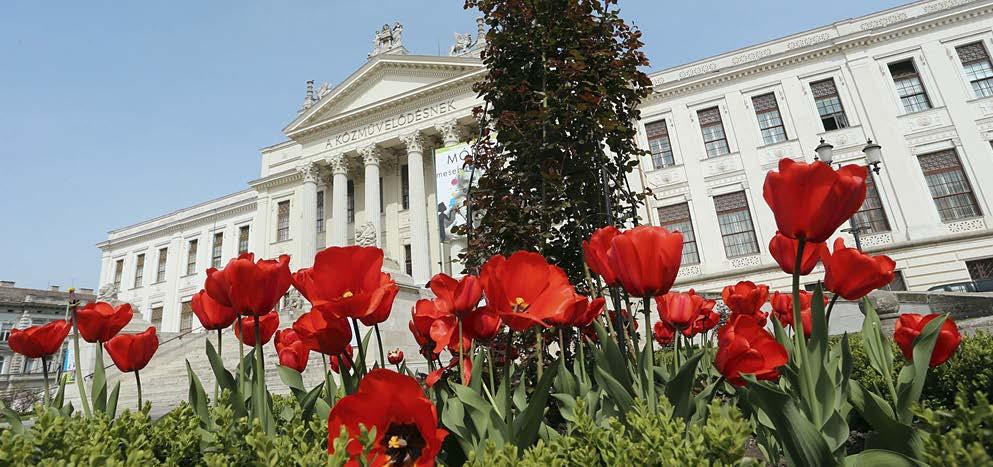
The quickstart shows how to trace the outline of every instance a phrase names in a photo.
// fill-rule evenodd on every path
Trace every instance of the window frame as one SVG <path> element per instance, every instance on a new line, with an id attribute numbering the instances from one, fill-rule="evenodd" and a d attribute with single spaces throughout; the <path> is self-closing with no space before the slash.
<path id="1" fill-rule="evenodd" d="M 291 210 L 290 200 L 286 199 L 277 202 L 276 209 L 276 242 L 284 242 L 290 240 L 290 208 Z"/>
<path id="2" fill-rule="evenodd" d="M 846 109 L 845 100 L 838 85 L 838 78 L 834 75 L 812 78 L 806 84 L 813 100 L 814 108 L 821 122 L 821 127 L 823 132 L 837 131 L 858 125 L 851 120 Z M 838 110 L 826 115 L 822 114 L 821 110 L 820 101 L 832 97 L 836 98 Z M 818 97 L 814 90 L 814 85 L 829 81 L 832 83 L 834 90 L 833 94 L 829 94 Z M 836 128 L 828 129 L 825 125 L 825 118 L 833 118 L 835 123 Z M 838 119 L 837 115 L 841 115 L 841 120 Z"/>
<path id="3" fill-rule="evenodd" d="M 218 269 L 222 267 L 224 235 L 223 231 L 214 232 L 212 237 L 211 254 L 211 267 Z"/>
<path id="4" fill-rule="evenodd" d="M 239 256 L 250 251 L 250 237 L 251 233 L 250 225 L 239 226 L 239 237 L 238 252 Z"/>
<path id="5" fill-rule="evenodd" d="M 124 258 L 120 258 L 115 260 L 115 266 L 113 278 L 113 283 L 116 288 L 120 289 L 123 282 L 124 266 Z"/>
<path id="6" fill-rule="evenodd" d="M 165 282 L 166 278 L 167 270 L 168 253 L 169 247 L 163 247 L 158 249 L 158 259 L 156 277 L 156 283 L 160 283 Z"/>
<path id="7" fill-rule="evenodd" d="M 323 233 L 326 231 L 325 220 L 325 199 L 324 190 L 317 191 L 315 207 L 316 211 L 316 224 L 315 228 L 317 233 Z"/>
<path id="8" fill-rule="evenodd" d="M 870 226 L 870 230 L 860 230 L 860 233 L 871 234 L 884 233 L 893 231 L 892 226 L 889 220 L 886 207 L 880 194 L 878 184 L 874 178 L 874 174 L 870 172 L 866 180 L 867 189 L 865 199 L 859 209 L 851 218 L 851 223 L 861 228 L 864 224 Z M 875 220 L 871 219 L 867 224 L 857 223 L 855 219 L 861 213 L 877 212 L 880 213 L 880 218 Z M 872 208 L 866 208 L 867 203 L 871 200 L 871 193 L 875 193 L 873 198 L 878 202 L 878 207 Z M 872 223 L 880 221 L 884 224 L 884 229 L 878 230 L 872 227 Z M 872 218 L 871 214 L 867 216 Z"/>
<path id="9" fill-rule="evenodd" d="M 925 82 L 924 75 L 918 67 L 918 59 L 914 55 L 893 60 L 886 63 L 886 68 L 888 73 L 899 103 L 904 115 L 927 111 L 933 109 L 935 106 L 928 91 L 928 86 Z M 916 84 L 920 89 L 912 93 L 904 94 L 905 88 L 902 88 L 899 82 L 913 79 L 918 83 Z M 920 109 L 908 108 L 908 102 L 904 100 L 914 97 L 922 97 L 925 107 Z M 908 63 L 913 72 L 900 75 L 895 75 L 893 71 L 893 66 L 902 64 Z"/>
<path id="10" fill-rule="evenodd" d="M 401 210 L 409 210 L 410 202 L 409 168 L 409 164 L 402 164 L 400 167 L 401 189 Z"/>
<path id="11" fill-rule="evenodd" d="M 683 222 L 689 226 L 689 232 L 692 236 L 692 240 L 687 240 L 686 231 L 680 230 L 683 235 L 683 255 L 681 258 L 681 266 L 696 265 L 701 264 L 701 254 L 699 242 L 696 235 L 692 211 L 688 201 L 661 206 L 658 206 L 656 210 L 659 220 L 659 225 L 665 228 L 671 232 L 674 230 L 672 226 Z M 676 209 L 685 209 L 685 217 L 678 217 L 668 220 L 663 217 L 663 210 L 674 210 Z M 697 258 L 694 260 L 686 261 L 686 247 L 688 243 L 693 245 L 693 254 Z"/>
<path id="12" fill-rule="evenodd" d="M 145 253 L 138 253 L 135 258 L 135 271 L 133 283 L 133 288 L 137 289 L 143 286 L 144 270 L 145 257 Z"/>
<path id="13" fill-rule="evenodd" d="M 972 281 L 987 280 L 993 279 L 993 263 L 993 257 L 986 257 L 984 258 L 976 258 L 964 261 L 967 270 Z M 986 277 L 977 277 L 973 275 L 973 271 L 974 266 L 978 269 L 982 269 L 989 268 L 989 275 Z"/>
<path id="14" fill-rule="evenodd" d="M 350 178 L 346 184 L 346 224 L 353 224 L 355 221 L 355 183 Z"/>
<path id="15" fill-rule="evenodd" d="M 727 129 L 723 121 L 722 109 L 720 105 L 713 105 L 696 110 L 696 115 L 697 121 L 701 134 L 707 159 L 725 156 L 733 153 L 732 149 L 730 145 L 730 140 Z M 708 144 L 723 142 L 725 152 L 712 154 Z M 703 122 L 702 113 L 713 111 L 717 117 L 717 121 L 705 123 Z M 719 127 L 721 137 L 708 140 L 707 131 L 708 128 L 716 128 Z"/>
<path id="16" fill-rule="evenodd" d="M 713 200 L 719 228 L 721 234 L 725 255 L 728 259 L 752 256 L 761 253 L 761 247 L 757 239 L 757 235 L 754 218 L 751 212 L 751 206 L 746 191 L 742 190 L 733 191 L 714 195 Z M 750 229 L 737 232 L 725 233 L 725 225 L 734 223 L 726 223 L 722 221 L 722 216 L 733 214 L 743 212 L 747 215 L 747 219 Z M 727 238 L 744 234 L 750 234 L 750 243 L 753 247 L 754 251 L 737 254 L 731 254 L 728 249 Z M 718 204 L 724 198 L 737 195 L 741 197 L 744 202 L 744 206 L 731 209 L 721 209 Z"/>
<path id="17" fill-rule="evenodd" d="M 789 133 L 786 127 L 786 119 L 784 118 L 777 94 L 772 89 L 767 92 L 760 93 L 750 96 L 750 100 L 753 112 L 756 118 L 759 130 L 759 135 L 764 146 L 779 144 L 790 140 Z M 775 113 L 778 117 L 779 121 L 779 125 L 772 125 L 767 127 L 763 127 L 763 120 L 761 116 L 767 114 Z M 774 107 L 760 111 L 755 99 L 765 98 L 771 96 Z M 777 128 L 781 129 L 783 139 L 769 142 L 766 138 L 766 131 L 775 129 Z"/>
<path id="18" fill-rule="evenodd" d="M 656 170 L 673 166 L 678 165 L 673 148 L 673 142 L 671 134 L 669 130 L 669 124 L 667 118 L 663 118 L 644 123 L 644 130 L 650 156 L 653 166 Z M 664 140 L 664 146 L 668 146 L 668 163 L 666 159 L 665 150 L 660 147 L 660 151 L 657 154 L 653 142 Z M 653 132 L 652 128 L 663 128 L 662 132 Z"/>
<path id="19" fill-rule="evenodd" d="M 974 99 L 980 99 L 993 97 L 993 57 L 990 52 L 991 49 L 986 38 L 973 38 L 964 40 L 952 45 L 952 51 L 954 56 L 960 67 L 960 73 L 966 84 Z M 968 65 L 974 64 L 982 61 L 982 59 L 974 60 L 967 62 L 963 61 L 960 53 L 960 49 L 966 47 L 976 45 L 981 47 L 986 57 L 985 59 L 991 74 L 982 78 L 974 79 L 970 79 Z M 980 86 L 981 89 L 986 89 L 982 95 L 977 91 L 976 82 L 983 82 L 987 86 Z"/>
<path id="20" fill-rule="evenodd" d="M 196 273 L 197 269 L 197 259 L 199 242 L 199 238 L 194 238 L 187 241 L 187 252 L 186 275 L 192 275 Z"/>
<path id="21" fill-rule="evenodd" d="M 915 155 L 925 180 L 926 185 L 942 223 L 950 223 L 982 217 L 983 211 L 976 195 L 975 190 L 957 149 L 953 148 L 948 148 Z M 968 190 L 944 195 L 936 197 L 932 188 L 938 184 L 933 184 L 929 176 L 957 171 L 961 174 L 961 181 Z M 951 198 L 966 194 L 975 212 L 975 215 L 965 217 L 947 218 L 942 213 L 946 211 L 954 212 L 956 208 L 948 208 L 942 209 L 939 205 L 939 199 Z M 956 167 L 944 167 L 936 169 L 926 169 L 921 159 L 928 157 L 936 157 L 944 153 L 949 153 L 955 158 Z M 941 185 L 948 185 L 948 183 L 941 183 Z"/>
<path id="22" fill-rule="evenodd" d="M 413 266 L 412 255 L 412 245 L 409 243 L 403 245 L 404 255 L 404 272 L 408 275 L 412 275 Z"/>

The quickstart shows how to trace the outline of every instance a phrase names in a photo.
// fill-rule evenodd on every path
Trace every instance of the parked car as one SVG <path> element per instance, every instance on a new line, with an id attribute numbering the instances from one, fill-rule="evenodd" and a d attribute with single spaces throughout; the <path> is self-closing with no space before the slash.
<path id="1" fill-rule="evenodd" d="M 928 291 L 953 292 L 993 292 L 993 279 L 982 279 L 978 280 L 953 283 L 936 286 L 929 288 Z"/>

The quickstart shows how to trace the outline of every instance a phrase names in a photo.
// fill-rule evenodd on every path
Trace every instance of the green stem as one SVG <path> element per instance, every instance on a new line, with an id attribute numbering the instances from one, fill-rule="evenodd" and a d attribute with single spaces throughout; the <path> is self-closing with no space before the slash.
<path id="1" fill-rule="evenodd" d="M 239 343 L 239 351 L 238 374 L 238 392 L 241 393 L 239 397 L 243 397 L 244 393 L 244 345 L 241 339 L 238 339 Z M 237 322 L 239 335 L 244 336 L 244 331 L 242 321 L 239 315 Z"/>
<path id="2" fill-rule="evenodd" d="M 221 349 L 222 339 L 221 335 L 222 329 L 217 329 L 217 347 L 218 357 L 221 358 Z M 218 399 L 219 393 L 219 381 L 215 376 L 214 399 L 214 403 L 216 404 Z"/>
<path id="3" fill-rule="evenodd" d="M 458 351 L 458 364 L 459 382 L 462 383 L 465 381 L 464 376 L 465 369 L 463 363 L 464 362 L 463 358 L 463 324 L 461 319 L 458 319 Z"/>
<path id="4" fill-rule="evenodd" d="M 386 361 L 384 352 L 383 343 L 381 336 L 380 329 L 377 323 L 374 326 L 375 334 L 378 346 L 379 354 L 379 362 L 381 368 L 385 368 Z"/>
<path id="5" fill-rule="evenodd" d="M 543 361 L 544 347 L 543 334 L 540 328 L 536 332 L 537 336 L 536 343 L 537 373 L 537 377 L 540 381 L 543 373 Z"/>
<path id="6" fill-rule="evenodd" d="M 650 336 L 652 331 L 651 324 L 651 297 L 646 295 L 643 299 L 644 301 L 645 340 L 645 347 L 647 355 L 646 367 L 649 401 L 649 407 L 654 411 L 657 404 L 655 393 L 654 362 L 654 355 L 653 340 Z"/>
<path id="7" fill-rule="evenodd" d="M 357 373 L 356 376 L 361 376 L 360 372 L 363 373 L 365 372 L 366 359 L 363 339 L 362 338 L 358 324 L 358 320 L 352 317 L 352 322 L 355 335 L 358 342 L 359 358 L 362 364 L 362 369 L 353 366 L 353 367 Z"/>
<path id="8" fill-rule="evenodd" d="M 322 359 L 325 378 L 325 385 L 326 401 L 330 407 L 333 407 L 333 396 L 331 393 L 331 385 L 330 378 L 331 378 L 328 366 L 328 357 L 322 353 Z M 341 365 L 342 361 L 338 363 Z"/>
<path id="9" fill-rule="evenodd" d="M 254 327 L 255 339 L 254 346 L 256 369 L 255 367 L 256 377 L 255 400 L 256 416 L 262 423 L 263 427 L 268 427 L 267 421 L 264 416 L 265 399 L 265 381 L 263 351 L 261 340 L 261 332 L 260 317 L 256 315 L 254 318 Z"/>
<path id="10" fill-rule="evenodd" d="M 576 344 L 578 352 L 578 356 L 580 363 L 580 374 L 579 372 L 580 384 L 584 381 L 586 371 L 585 366 L 585 360 L 584 349 L 583 336 L 581 330 L 577 337 L 577 342 Z"/>
<path id="11" fill-rule="evenodd" d="M 512 369 L 511 354 L 511 350 L 513 334 L 513 330 L 509 329 L 506 343 L 504 359 L 505 359 L 504 383 L 505 397 L 505 421 L 507 433 L 505 438 L 508 442 L 513 439 L 513 424 L 512 401 L 511 376 Z"/>
<path id="12" fill-rule="evenodd" d="M 836 301 L 838 300 L 839 296 L 838 294 L 834 294 L 830 301 L 826 314 L 826 325 L 829 325 L 831 314 Z"/>
<path id="13" fill-rule="evenodd" d="M 489 369 L 488 373 L 490 390 L 495 393 L 496 389 L 495 382 L 494 368 L 492 354 L 492 349 L 488 347 L 486 358 L 487 356 L 488 369 Z"/>
<path id="14" fill-rule="evenodd" d="M 800 272 L 802 264 L 803 254 L 807 241 L 802 237 L 798 239 L 798 243 L 794 266 L 792 289 L 793 299 L 793 308 L 794 338 L 797 351 L 796 363 L 800 371 L 800 390 L 807 407 L 807 413 L 816 426 L 821 426 L 821 411 L 809 406 L 817 401 L 814 388 L 815 380 L 812 366 L 813 362 L 807 361 L 806 343 L 803 331 L 800 296 Z M 816 363 L 820 365 L 821 361 Z"/>
<path id="15" fill-rule="evenodd" d="M 76 381 L 81 403 L 85 417 L 91 417 L 92 415 L 84 384 L 81 364 L 79 340 L 79 335 L 77 323 L 77 307 L 71 307 L 73 334 L 73 339 L 74 361 L 75 367 L 74 374 Z"/>
<path id="16" fill-rule="evenodd" d="M 140 379 L 139 370 L 135 370 L 136 383 L 138 396 L 138 411 L 141 412 L 143 404 L 142 395 L 141 381 Z"/>
<path id="17" fill-rule="evenodd" d="M 46 356 L 41 357 L 42 363 L 42 368 L 44 383 L 44 395 L 43 400 L 46 407 L 50 405 L 50 390 L 47 364 L 48 366 L 48 357 Z"/>

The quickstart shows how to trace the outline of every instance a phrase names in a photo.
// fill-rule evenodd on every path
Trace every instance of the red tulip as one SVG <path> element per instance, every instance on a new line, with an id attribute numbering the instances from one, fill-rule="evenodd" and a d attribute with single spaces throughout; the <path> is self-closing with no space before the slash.
<path id="1" fill-rule="evenodd" d="M 425 379 L 425 383 L 428 388 L 433 387 L 444 375 L 446 373 L 458 366 L 458 357 L 457 354 L 450 360 L 449 365 L 443 366 L 428 374 Z M 464 385 L 469 385 L 471 379 L 472 365 L 472 359 L 467 356 L 465 356 L 463 360 L 463 368 L 461 369 L 462 383 Z"/>
<path id="2" fill-rule="evenodd" d="M 824 287 L 829 290 L 838 294 L 847 300 L 858 300 L 874 290 L 887 285 L 894 280 L 895 261 L 884 255 L 874 256 L 863 253 L 856 249 L 845 247 L 843 239 L 839 238 L 835 240 L 833 253 L 822 258 L 825 269 Z"/>
<path id="3" fill-rule="evenodd" d="M 375 247 L 350 246 L 346 247 L 329 247 L 316 254 L 314 266 L 297 271 L 292 277 L 293 286 L 318 309 L 339 317 L 362 318 L 377 311 L 381 302 L 392 290 L 395 284 L 390 278 L 387 282 L 382 275 L 383 251 Z"/>
<path id="4" fill-rule="evenodd" d="M 709 331 L 714 328 L 720 323 L 721 315 L 711 308 L 717 303 L 709 299 L 708 302 L 714 302 L 709 308 L 705 307 L 689 327 L 682 330 L 683 334 L 688 337 L 691 337 L 697 334 Z"/>
<path id="5" fill-rule="evenodd" d="M 278 356 L 280 365 L 293 369 L 301 373 L 306 369 L 309 359 L 310 350 L 300 339 L 299 335 L 293 329 L 285 329 L 276 332 L 274 341 Z"/>
<path id="6" fill-rule="evenodd" d="M 589 269 L 601 277 L 609 288 L 618 285 L 617 275 L 611 267 L 607 253 L 611 246 L 611 242 L 615 236 L 619 235 L 620 231 L 615 226 L 606 226 L 595 231 L 589 240 L 584 240 L 582 244 L 586 264 L 588 265 Z"/>
<path id="7" fill-rule="evenodd" d="M 457 331 L 457 318 L 442 307 L 439 307 L 436 300 L 421 299 L 416 302 L 412 315 L 412 331 L 416 331 L 414 335 L 427 336 L 435 345 L 432 353 L 439 354 L 449 344 L 453 336 Z"/>
<path id="8" fill-rule="evenodd" d="M 370 459 L 377 459 L 383 465 L 408 466 L 412 465 L 425 466 L 434 465 L 435 459 L 448 432 L 438 427 L 437 409 L 427 398 L 415 379 L 390 370 L 380 368 L 371 370 L 360 382 L 356 393 L 342 398 L 331 411 L 328 422 L 328 450 L 333 453 L 335 440 L 343 427 L 349 432 L 350 440 L 346 448 L 350 456 L 360 456 L 362 451 L 358 438 L 364 429 L 375 432 L 375 437 L 372 441 Z"/>
<path id="9" fill-rule="evenodd" d="M 712 312 L 716 302 L 712 300 L 707 300 L 690 289 L 688 293 L 672 292 L 655 297 L 656 302 L 660 317 L 663 321 L 680 330 L 688 329 L 701 314 Z"/>
<path id="10" fill-rule="evenodd" d="M 350 347 L 352 332 L 347 319 L 327 315 L 316 309 L 303 314 L 293 323 L 292 328 L 309 349 L 316 352 L 331 356 L 337 355 L 345 351 L 345 347 Z"/>
<path id="11" fill-rule="evenodd" d="M 482 306 L 462 317 L 464 334 L 474 340 L 488 341 L 494 338 L 499 332 L 503 325 L 497 312 L 486 306 Z"/>
<path id="12" fill-rule="evenodd" d="M 389 363 L 394 365 L 398 365 L 403 362 L 404 358 L 403 352 L 399 349 L 393 349 L 387 353 L 387 359 Z"/>
<path id="13" fill-rule="evenodd" d="M 776 380 L 779 376 L 778 368 L 786 364 L 789 358 L 786 350 L 752 315 L 738 315 L 718 331 L 718 349 L 715 359 L 715 366 L 730 383 L 737 386 L 745 386 L 744 374 L 753 374 L 757 380 Z"/>
<path id="14" fill-rule="evenodd" d="M 133 316 L 132 306 L 127 303 L 122 304 L 115 308 L 107 302 L 91 302 L 76 311 L 77 328 L 81 337 L 86 341 L 92 343 L 108 341 L 120 332 L 131 320 Z"/>
<path id="15" fill-rule="evenodd" d="M 234 333 L 237 339 L 247 346 L 255 346 L 256 342 L 255 337 L 255 316 L 244 316 L 234 323 Z M 266 344 L 271 340 L 279 325 L 279 316 L 276 311 L 272 311 L 259 317 L 259 322 L 261 335 L 262 345 Z"/>
<path id="16" fill-rule="evenodd" d="M 205 329 L 212 330 L 226 329 L 230 325 L 239 317 L 233 308 L 225 306 L 210 297 L 205 290 L 202 290 L 193 296 L 191 304 L 193 311 Z"/>
<path id="17" fill-rule="evenodd" d="M 811 243 L 823 243 L 862 206 L 866 193 L 867 167 L 847 164 L 836 171 L 829 165 L 819 161 L 809 164 L 786 158 L 779 161 L 779 171 L 772 171 L 767 174 L 763 190 L 764 199 L 773 212 L 779 230 L 784 236 L 798 240 L 802 238 Z"/>
<path id="18" fill-rule="evenodd" d="M 329 365 L 332 371 L 336 373 L 340 373 L 341 368 L 350 369 L 354 353 L 353 347 L 351 345 L 347 345 L 342 353 L 338 355 L 333 355 L 328 358 Z M 343 357 L 342 354 L 347 355 L 347 357 Z"/>
<path id="19" fill-rule="evenodd" d="M 11 329 L 8 339 L 8 347 L 14 352 L 29 358 L 41 358 L 53 355 L 59 351 L 71 327 L 68 321 L 62 320 L 56 320 L 42 325 L 34 326 L 24 329 Z"/>
<path id="20" fill-rule="evenodd" d="M 236 258 L 230 260 L 224 269 L 208 268 L 205 288 L 208 295 L 222 305 L 233 308 L 236 313 L 243 316 L 262 316 L 272 311 L 290 287 L 289 256 L 283 254 L 276 260 L 260 260 L 256 263 L 253 253 L 245 253 Z"/>
<path id="21" fill-rule="evenodd" d="M 548 264 L 545 258 L 537 253 L 518 251 L 508 258 L 498 255 L 492 257 L 482 267 L 481 278 L 489 306 L 497 311 L 503 321 L 514 331 L 522 332 L 536 325 L 548 327 L 547 319 L 561 313 L 574 302 L 574 290 L 562 268 Z"/>
<path id="22" fill-rule="evenodd" d="M 793 275 L 795 267 L 796 255 L 799 242 L 778 232 L 769 243 L 769 251 L 784 272 Z M 827 251 L 826 243 L 805 243 L 803 254 L 803 259 L 801 263 L 800 275 L 807 275 L 815 268 L 820 259 Z"/>
<path id="23" fill-rule="evenodd" d="M 656 296 L 667 293 L 674 282 L 680 268 L 683 243 L 682 233 L 676 232 L 671 233 L 663 227 L 642 225 L 623 232 L 612 239 L 608 255 L 611 267 L 618 277 L 619 282 L 629 294 L 638 297 Z"/>
<path id="24" fill-rule="evenodd" d="M 601 315 L 605 308 L 605 300 L 602 296 L 591 301 L 586 297 L 577 294 L 573 303 L 560 314 L 548 318 L 546 322 L 553 325 L 567 327 L 577 327 L 582 328 L 590 325 L 595 319 Z"/>
<path id="25" fill-rule="evenodd" d="M 742 281 L 732 286 L 730 285 L 725 287 L 722 292 L 722 296 L 724 303 L 731 311 L 731 315 L 749 315 L 755 317 L 759 324 L 764 326 L 768 315 L 768 313 L 761 311 L 761 307 L 765 304 L 768 296 L 768 285 L 757 285 L 750 281 Z"/>
<path id="26" fill-rule="evenodd" d="M 783 326 L 793 326 L 793 298 L 791 293 L 774 292 L 770 297 L 770 302 L 774 316 L 776 317 Z M 804 290 L 799 291 L 801 307 L 801 316 L 804 334 L 805 336 L 809 337 L 812 331 L 812 311 L 811 309 L 813 294 Z M 828 303 L 827 297 L 824 297 L 824 304 Z"/>
<path id="27" fill-rule="evenodd" d="M 931 320 L 937 318 L 940 314 L 930 314 L 925 316 L 909 313 L 900 315 L 895 326 L 894 339 L 900 348 L 907 361 L 913 361 L 913 350 L 916 339 Z M 961 342 L 962 338 L 954 321 L 949 317 L 941 326 L 929 363 L 930 368 L 943 364 L 954 354 Z"/>
<path id="28" fill-rule="evenodd" d="M 146 331 L 136 334 L 119 334 L 105 343 L 104 347 L 117 367 L 122 372 L 129 372 L 138 371 L 145 368 L 156 351 L 159 343 L 155 328 L 150 326 Z"/>
<path id="29" fill-rule="evenodd" d="M 670 344 L 674 341 L 677 330 L 667 323 L 662 321 L 658 321 L 653 326 L 653 334 L 656 342 L 663 347 Z"/>
<path id="30" fill-rule="evenodd" d="M 439 273 L 430 280 L 428 285 L 437 297 L 438 305 L 460 318 L 465 314 L 475 309 L 482 297 L 482 285 L 478 277 L 471 275 L 467 275 L 457 280 L 443 273 Z"/>
<path id="31" fill-rule="evenodd" d="M 389 273 L 381 273 L 381 285 L 385 287 L 385 291 L 377 307 L 369 314 L 359 319 L 365 326 L 372 327 L 387 320 L 392 310 L 392 306 L 399 291 L 399 288 Z"/>

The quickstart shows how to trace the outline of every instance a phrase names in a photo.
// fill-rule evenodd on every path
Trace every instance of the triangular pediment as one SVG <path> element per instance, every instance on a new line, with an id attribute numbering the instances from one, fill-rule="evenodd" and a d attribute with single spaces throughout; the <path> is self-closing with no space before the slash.
<path id="1" fill-rule="evenodd" d="M 476 58 L 468 57 L 449 57 L 398 55 L 381 55 L 375 57 L 341 83 L 323 95 L 284 129 L 285 135 L 290 136 L 340 116 L 360 111 L 390 100 L 431 88 L 433 86 L 477 72 L 483 68 L 483 64 Z"/>

